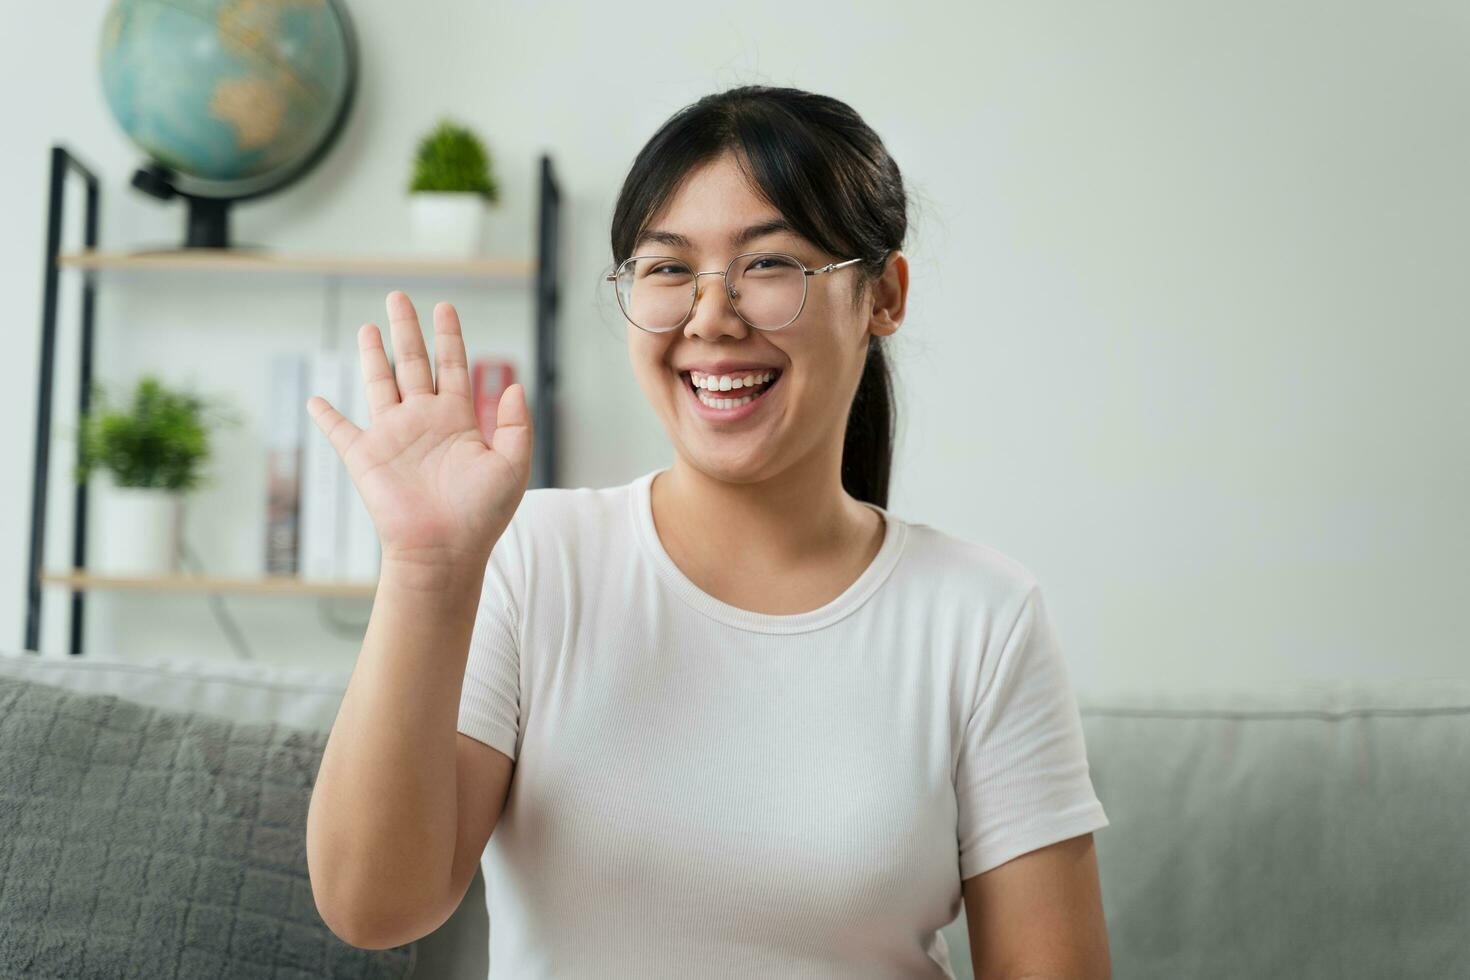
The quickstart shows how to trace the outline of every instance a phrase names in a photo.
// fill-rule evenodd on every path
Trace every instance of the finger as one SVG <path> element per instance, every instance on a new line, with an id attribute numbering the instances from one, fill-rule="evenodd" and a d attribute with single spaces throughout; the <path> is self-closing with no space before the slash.
<path id="1" fill-rule="evenodd" d="M 345 461 L 345 453 L 361 434 L 361 430 L 335 408 L 323 397 L 314 395 L 308 399 L 306 406 L 307 410 L 320 430 L 326 435 L 337 454 Z"/>
<path id="2" fill-rule="evenodd" d="M 528 482 L 533 439 L 533 427 L 527 406 L 524 384 L 514 383 L 506 388 L 498 401 L 496 426 L 492 435 L 492 447 L 496 453 L 504 457 L 524 483 Z"/>
<path id="3" fill-rule="evenodd" d="M 463 340 L 461 325 L 455 307 L 447 302 L 440 302 L 434 307 L 433 314 L 435 329 L 435 371 L 438 394 L 453 394 L 469 399 L 472 390 L 468 373 L 466 349 Z"/>
<path id="4" fill-rule="evenodd" d="M 414 308 L 408 296 L 399 289 L 388 293 L 386 304 L 389 315 L 395 366 L 400 399 L 417 394 L 433 394 L 433 381 L 422 331 Z"/>
<path id="5" fill-rule="evenodd" d="M 399 392 L 383 346 L 380 332 L 375 324 L 369 323 L 360 327 L 357 338 L 360 355 L 360 364 L 369 411 L 369 425 L 383 411 L 400 402 Z"/>

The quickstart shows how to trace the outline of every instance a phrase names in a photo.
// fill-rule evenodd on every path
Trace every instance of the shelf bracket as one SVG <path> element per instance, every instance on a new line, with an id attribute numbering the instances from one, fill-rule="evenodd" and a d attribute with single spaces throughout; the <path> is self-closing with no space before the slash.
<path id="1" fill-rule="evenodd" d="M 38 655 L 42 599 L 40 576 L 44 547 L 59 291 L 59 273 L 66 177 L 73 172 L 85 181 L 85 247 L 93 250 L 98 242 L 99 181 L 94 173 L 59 143 L 51 151 L 42 312 L 37 423 L 32 494 L 31 528 L 25 602 L 26 620 L 22 650 Z M 79 415 L 84 418 L 90 410 L 95 296 L 95 273 L 87 269 L 83 278 L 79 398 Z M 75 484 L 73 563 L 78 568 L 85 566 L 87 483 Z M 70 654 L 81 655 L 84 593 L 79 591 L 71 594 Z"/>

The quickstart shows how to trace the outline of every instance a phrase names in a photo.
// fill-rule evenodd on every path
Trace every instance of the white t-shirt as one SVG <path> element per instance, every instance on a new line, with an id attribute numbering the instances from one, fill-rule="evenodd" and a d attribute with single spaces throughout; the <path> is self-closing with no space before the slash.
<path id="1" fill-rule="evenodd" d="M 966 542 L 868 503 L 887 520 L 877 557 L 843 593 L 819 609 L 784 616 L 741 610 L 698 589 L 671 560 L 654 531 L 649 488 L 657 469 L 619 487 L 530 489 L 489 559 L 467 663 L 456 729 L 516 759 L 507 802 L 481 859 L 489 905 L 491 975 L 525 980 L 547 977 L 938 978 L 954 976 L 941 930 L 960 912 L 961 882 L 1031 850 L 1109 825 L 1092 786 L 1075 696 L 1037 581 L 1025 567 L 991 547 Z"/>

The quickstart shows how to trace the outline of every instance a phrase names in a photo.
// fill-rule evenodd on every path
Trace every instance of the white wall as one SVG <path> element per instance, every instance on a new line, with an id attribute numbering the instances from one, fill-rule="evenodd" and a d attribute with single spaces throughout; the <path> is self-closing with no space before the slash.
<path id="1" fill-rule="evenodd" d="M 235 237 L 291 250 L 397 252 L 408 220 L 403 191 L 413 139 L 445 111 L 485 133 L 508 193 L 493 223 L 497 251 L 530 251 L 536 154 L 552 152 L 566 193 L 561 482 L 608 486 L 668 462 L 672 450 L 628 369 L 620 319 L 602 282 L 614 196 L 636 151 L 671 112 L 709 90 L 750 82 L 799 85 L 850 101 L 888 142 L 915 195 L 910 312 L 895 346 L 902 425 L 892 510 L 1003 550 L 1040 575 L 1080 690 L 1360 678 L 1468 675 L 1462 598 L 1470 592 L 1470 397 L 1462 380 L 1470 349 L 1464 290 L 1470 171 L 1470 64 L 1462 56 L 1470 9 L 1452 2 L 1011 4 L 751 3 L 632 9 L 605 5 L 352 2 L 366 74 L 353 120 L 327 161 L 300 185 L 236 212 Z M 100 296 L 98 366 L 104 382 L 129 383 L 147 369 L 237 398 L 252 422 L 221 434 L 213 484 L 189 504 L 187 534 L 216 573 L 258 569 L 264 489 L 259 428 L 260 366 L 270 349 L 348 341 L 362 321 L 383 322 L 383 294 L 403 285 L 425 312 L 441 297 L 459 305 L 473 349 L 529 352 L 529 292 L 394 281 L 344 284 L 336 301 L 318 279 L 109 277 Z M 11 461 L 0 484 L 0 645 L 20 645 L 35 413 L 47 147 L 63 140 L 104 175 L 103 244 L 171 243 L 181 232 L 182 213 L 126 186 L 138 156 L 109 116 L 96 79 L 95 46 L 104 3 L 28 4 L 23 31 L 1 33 L 0 256 L 11 382 L 0 389 Z M 233 656 L 203 597 L 94 593 L 89 602 L 88 648 L 118 654 Z M 351 664 L 361 633 L 329 631 L 324 616 L 364 623 L 366 602 L 227 597 L 224 601 L 262 660 Z M 76 277 L 69 273 L 53 473 L 72 453 Z M 54 477 L 48 566 L 68 556 L 69 488 Z M 65 599 L 48 588 L 43 649 L 65 649 Z"/>

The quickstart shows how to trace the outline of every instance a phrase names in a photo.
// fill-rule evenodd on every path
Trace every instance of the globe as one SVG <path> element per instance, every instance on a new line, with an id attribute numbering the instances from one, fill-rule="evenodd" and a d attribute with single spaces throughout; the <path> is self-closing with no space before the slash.
<path id="1" fill-rule="evenodd" d="M 137 187 L 164 199 L 177 194 L 190 201 L 189 245 L 226 245 L 228 203 L 276 191 L 299 178 L 319 160 L 342 127 L 356 87 L 356 44 L 345 10 L 334 0 L 114 0 L 105 15 L 99 45 L 100 81 L 110 110 L 126 135 L 151 161 L 133 179 Z"/>

